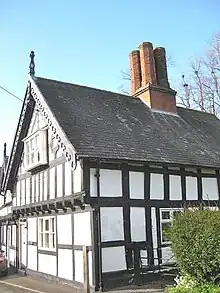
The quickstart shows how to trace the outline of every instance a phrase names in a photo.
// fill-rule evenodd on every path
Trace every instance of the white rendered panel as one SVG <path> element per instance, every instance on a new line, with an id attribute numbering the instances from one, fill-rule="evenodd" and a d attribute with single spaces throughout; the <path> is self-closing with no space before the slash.
<path id="1" fill-rule="evenodd" d="M 131 241 L 146 241 L 146 227 L 145 212 L 145 208 L 141 207 L 131 207 L 130 210 L 131 231 Z"/>
<path id="2" fill-rule="evenodd" d="M 150 198 L 153 199 L 160 200 L 164 199 L 164 186 L 163 175 L 161 174 L 157 174 L 151 173 L 150 178 Z"/>
<path id="3" fill-rule="evenodd" d="M 44 174 L 44 180 L 43 178 L 44 182 L 44 200 L 45 202 L 48 198 L 48 174 L 49 170 L 43 172 Z"/>
<path id="4" fill-rule="evenodd" d="M 29 245 L 28 246 L 28 262 L 27 267 L 32 270 L 35 270 L 36 272 L 37 268 L 37 246 Z"/>
<path id="5" fill-rule="evenodd" d="M 56 256 L 52 255 L 40 254 L 38 254 L 38 271 L 41 272 L 52 275 L 56 276 L 56 266 L 57 268 L 56 261 Z"/>
<path id="6" fill-rule="evenodd" d="M 58 275 L 61 279 L 62 278 L 70 280 L 73 280 L 73 271 L 72 252 L 73 254 L 72 250 L 68 249 L 58 249 Z"/>
<path id="7" fill-rule="evenodd" d="M 30 204 L 30 178 L 27 178 L 26 181 L 26 204 Z"/>
<path id="8" fill-rule="evenodd" d="M 54 199 L 55 197 L 55 168 L 52 168 L 49 170 L 50 174 L 50 180 L 49 178 L 50 185 L 50 189 L 49 193 L 50 195 L 50 199 Z"/>
<path id="9" fill-rule="evenodd" d="M 42 172 L 38 175 L 40 176 L 39 181 L 40 181 L 39 184 L 40 185 L 39 188 L 39 200 L 42 201 L 43 201 L 43 172 Z"/>
<path id="10" fill-rule="evenodd" d="M 71 195 L 72 193 L 72 184 L 71 181 L 72 183 L 71 175 L 72 177 L 71 172 L 71 167 L 69 162 L 65 162 L 65 195 Z"/>
<path id="11" fill-rule="evenodd" d="M 56 172 L 57 170 L 57 197 L 62 197 L 63 195 L 63 165 L 61 164 L 56 167 L 57 168 Z"/>
<path id="12" fill-rule="evenodd" d="M 28 218 L 28 241 L 35 242 L 37 241 L 37 218 Z"/>
<path id="13" fill-rule="evenodd" d="M 173 175 L 169 175 L 170 191 L 170 200 L 180 200 L 182 199 L 182 195 L 181 180 L 181 176 Z"/>
<path id="14" fill-rule="evenodd" d="M 91 216 L 90 212 L 84 212 L 80 213 L 75 213 L 74 216 L 74 244 L 77 245 L 85 245 L 90 246 L 91 244 Z"/>
<path id="15" fill-rule="evenodd" d="M 137 199 L 144 199 L 144 172 L 134 172 L 130 171 L 129 174 L 129 182 L 130 194 L 130 198 Z"/>
<path id="16" fill-rule="evenodd" d="M 158 245 L 157 240 L 157 231 L 156 214 L 156 210 L 155 208 L 151 208 L 151 220 L 152 234 L 153 248 L 154 254 L 155 264 L 158 264 L 157 255 L 157 249 Z"/>
<path id="17" fill-rule="evenodd" d="M 102 248 L 102 271 L 105 272 L 111 272 L 115 271 L 126 270 L 127 266 L 126 267 L 125 248 L 124 246 L 118 246 L 120 247 L 116 247 Z"/>
<path id="18" fill-rule="evenodd" d="M 111 197 L 121 197 L 122 195 L 122 173 L 120 170 L 116 170 L 100 169 L 100 196 Z"/>
<path id="19" fill-rule="evenodd" d="M 58 215 L 57 217 L 57 221 L 58 239 L 58 244 L 67 244 L 71 245 L 72 243 L 72 227 L 71 218 L 71 214 L 66 214 L 68 215 Z M 84 232 L 82 233 L 83 230 L 81 230 L 81 233 L 84 234 Z"/>
<path id="20" fill-rule="evenodd" d="M 198 198 L 198 192 L 197 177 L 188 177 L 187 175 L 186 180 L 186 200 L 197 200 Z"/>
<path id="21" fill-rule="evenodd" d="M 73 174 L 73 188 L 74 193 L 80 192 L 81 191 L 82 179 L 82 169 L 80 163 L 81 162 L 78 162 L 77 167 L 74 171 Z"/>
<path id="22" fill-rule="evenodd" d="M 40 198 L 39 197 L 39 174 L 36 174 L 36 178 L 35 176 L 36 182 L 36 190 L 35 188 L 36 194 L 36 202 L 39 202 Z"/>
<path id="23" fill-rule="evenodd" d="M 109 241 L 124 240 L 124 236 L 123 215 L 123 208 L 121 207 L 102 207 L 100 208 L 101 220 L 101 240 L 104 241 Z"/>
<path id="24" fill-rule="evenodd" d="M 21 206 L 24 205 L 25 205 L 25 180 L 21 180 Z"/>
<path id="25" fill-rule="evenodd" d="M 20 194 L 21 188 L 20 182 L 22 181 L 18 181 L 17 183 L 16 190 L 17 204 L 17 206 L 20 206 L 20 198 L 21 192 Z"/>
<path id="26" fill-rule="evenodd" d="M 83 283 L 84 281 L 83 263 L 83 252 L 79 250 L 75 250 L 74 252 L 75 268 L 75 281 Z"/>
<path id="27" fill-rule="evenodd" d="M 203 200 L 218 200 L 219 194 L 218 196 L 218 191 L 217 178 L 202 178 L 202 190 Z"/>

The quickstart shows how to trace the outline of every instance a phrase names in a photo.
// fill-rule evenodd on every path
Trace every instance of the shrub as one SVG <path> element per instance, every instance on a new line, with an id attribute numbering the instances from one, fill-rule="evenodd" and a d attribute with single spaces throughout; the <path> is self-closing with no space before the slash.
<path id="1" fill-rule="evenodd" d="M 176 216 L 173 221 L 173 224 L 169 230 L 167 235 L 172 243 L 172 248 L 183 276 L 187 274 L 195 278 L 199 283 L 208 282 L 212 282 L 217 277 L 220 272 L 220 211 L 203 210 L 199 209 L 193 211 L 187 210 L 183 213 Z M 186 292 L 184 291 L 172 291 L 175 292 Z"/>

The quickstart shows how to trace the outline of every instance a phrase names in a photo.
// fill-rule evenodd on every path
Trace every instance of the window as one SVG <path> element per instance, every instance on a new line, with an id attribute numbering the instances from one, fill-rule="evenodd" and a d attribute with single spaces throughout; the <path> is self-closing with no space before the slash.
<path id="1" fill-rule="evenodd" d="M 55 250 L 56 244 L 55 239 L 56 235 L 55 230 L 55 218 L 53 217 L 45 217 L 43 218 L 39 218 L 38 226 L 39 232 L 39 237 L 38 242 L 39 248 L 49 250 Z"/>
<path id="2" fill-rule="evenodd" d="M 173 218 L 178 214 L 182 212 L 182 209 L 161 209 L 161 240 L 162 244 L 168 244 L 170 243 L 167 238 L 166 235 L 166 230 L 171 226 Z"/>
<path id="3" fill-rule="evenodd" d="M 47 144 L 47 131 L 45 130 L 38 130 L 32 134 L 28 137 L 24 139 L 24 164 L 27 171 L 29 171 L 41 165 L 45 165 L 48 163 Z"/>

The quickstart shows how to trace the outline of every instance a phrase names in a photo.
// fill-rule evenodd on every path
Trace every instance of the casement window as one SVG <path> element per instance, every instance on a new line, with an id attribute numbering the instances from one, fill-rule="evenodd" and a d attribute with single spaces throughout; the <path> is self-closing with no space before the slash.
<path id="1" fill-rule="evenodd" d="M 38 227 L 39 238 L 38 241 L 38 245 L 40 249 L 51 250 L 55 250 L 56 246 L 56 242 L 55 223 L 55 217 L 42 217 L 44 218 L 39 218 Z"/>
<path id="2" fill-rule="evenodd" d="M 175 215 L 182 212 L 182 209 L 161 209 L 160 212 L 161 231 L 161 241 L 162 245 L 165 244 L 170 244 L 170 243 L 166 236 L 166 230 L 171 226 L 173 218 L 175 217 Z"/>
<path id="3" fill-rule="evenodd" d="M 47 165 L 48 163 L 48 158 L 47 137 L 47 130 L 39 130 L 24 139 L 24 164 L 26 171 L 30 171 L 33 169 L 42 165 Z"/>

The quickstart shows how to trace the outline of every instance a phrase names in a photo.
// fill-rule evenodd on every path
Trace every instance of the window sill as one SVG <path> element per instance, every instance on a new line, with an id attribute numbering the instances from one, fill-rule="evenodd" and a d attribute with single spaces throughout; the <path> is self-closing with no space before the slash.
<path id="1" fill-rule="evenodd" d="M 42 161 L 40 162 L 36 163 L 38 164 L 33 164 L 26 167 L 25 170 L 27 172 L 32 172 L 42 168 L 44 168 L 48 166 L 48 162 L 46 161 Z"/>

